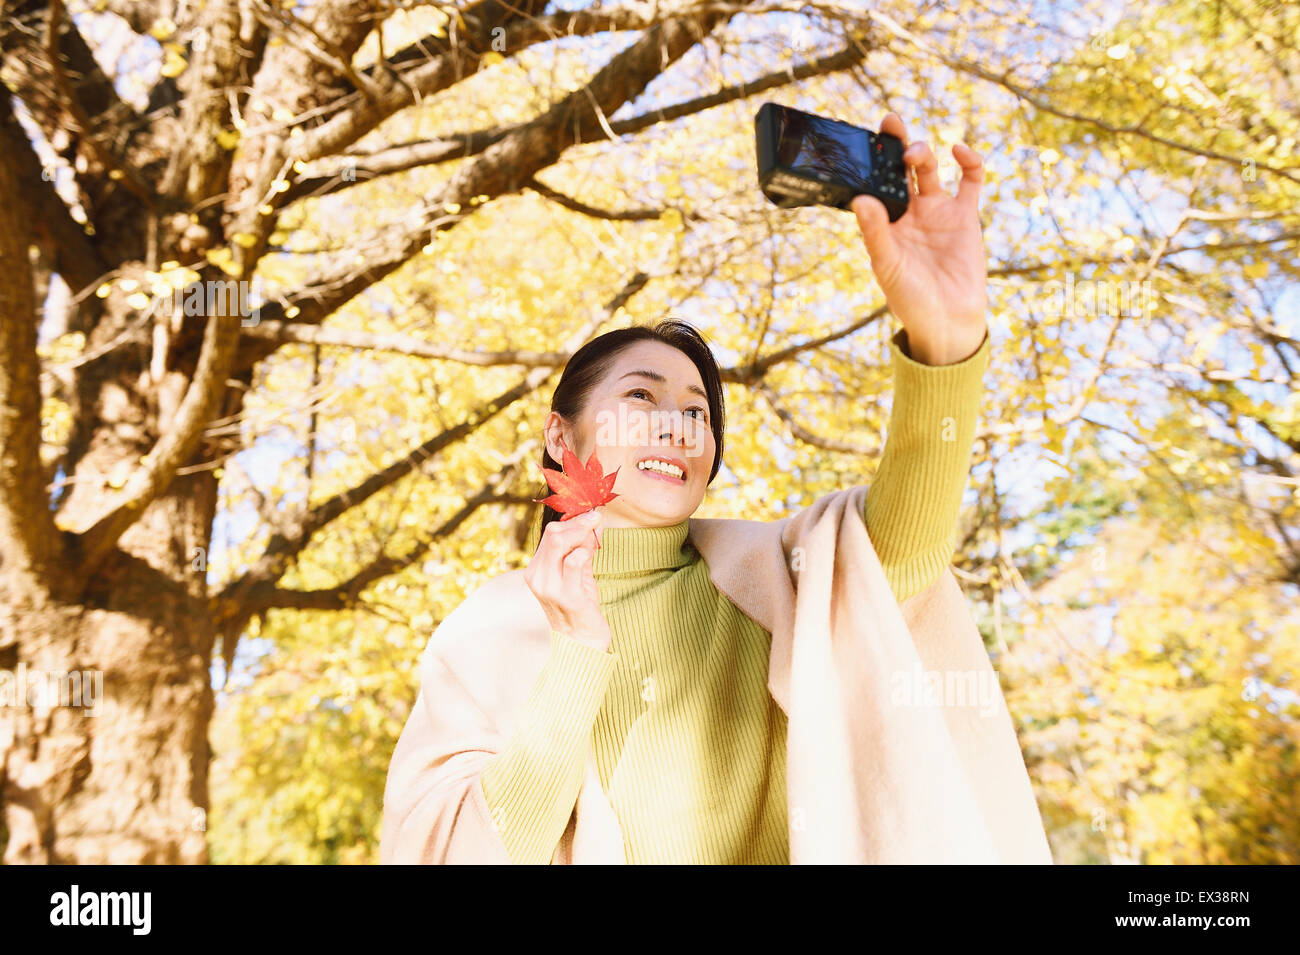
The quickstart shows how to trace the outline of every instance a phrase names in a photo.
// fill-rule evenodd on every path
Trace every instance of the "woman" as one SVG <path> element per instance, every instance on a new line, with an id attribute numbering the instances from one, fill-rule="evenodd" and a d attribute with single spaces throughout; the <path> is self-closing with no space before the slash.
<path id="1" fill-rule="evenodd" d="M 522 576 L 549 629 L 549 647 L 525 659 L 522 642 L 487 645 L 506 627 L 507 590 L 485 587 L 470 611 L 463 603 L 439 628 L 455 629 L 472 611 L 478 631 L 454 666 L 442 655 L 427 654 L 420 699 L 394 755 L 387 791 L 381 860 L 456 861 L 473 861 L 469 830 L 487 813 L 500 844 L 476 843 L 496 861 L 538 863 L 575 860 L 575 819 L 612 815 L 607 837 L 626 862 L 784 863 L 790 861 L 790 833 L 804 831 L 803 809 L 786 803 L 787 718 L 769 676 L 774 634 L 756 621 L 758 603 L 730 599 L 715 583 L 732 547 L 714 546 L 704 561 L 691 519 L 722 462 L 724 414 L 720 373 L 704 340 L 682 322 L 610 331 L 582 347 L 567 363 L 544 426 L 544 466 L 556 470 L 566 448 L 585 464 L 594 452 L 604 475 L 617 471 L 613 501 L 570 521 L 546 507 L 538 546 Z M 870 494 L 852 498 L 897 601 L 902 602 L 930 585 L 950 563 L 952 534 L 968 469 L 982 374 L 988 359 L 984 254 L 976 203 L 983 172 L 979 155 L 962 144 L 952 150 L 963 171 L 956 198 L 942 191 L 933 152 L 923 143 L 908 147 L 903 159 L 917 174 L 907 214 L 892 225 L 878 200 L 860 195 L 853 202 L 873 271 L 903 329 L 894 337 L 896 396 L 886 449 Z M 902 121 L 890 113 L 880 127 L 907 142 Z M 1006 765 L 1021 785 L 1018 750 Z M 489 685 L 466 687 L 471 670 Z M 488 655 L 510 653 L 518 669 Z M 999 724 L 1005 756 L 1009 724 Z"/>

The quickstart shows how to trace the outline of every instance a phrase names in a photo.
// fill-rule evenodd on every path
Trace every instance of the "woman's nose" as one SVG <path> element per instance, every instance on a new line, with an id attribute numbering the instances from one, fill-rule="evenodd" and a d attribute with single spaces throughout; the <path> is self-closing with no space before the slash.
<path id="1" fill-rule="evenodd" d="M 668 430 L 661 431 L 658 437 L 661 441 L 666 439 L 672 443 L 677 444 L 679 438 L 684 442 L 684 429 L 682 423 L 683 414 L 679 411 L 661 412 L 662 416 L 666 418 Z"/>

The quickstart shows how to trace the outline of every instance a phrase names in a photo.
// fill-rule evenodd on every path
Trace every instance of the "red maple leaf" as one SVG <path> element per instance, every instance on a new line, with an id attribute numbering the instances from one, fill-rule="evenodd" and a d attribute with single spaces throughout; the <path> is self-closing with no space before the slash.
<path id="1" fill-rule="evenodd" d="M 546 468 L 541 469 L 548 485 L 554 493 L 547 497 L 533 502 L 547 505 L 562 514 L 561 520 L 566 521 L 607 503 L 619 496 L 611 490 L 616 480 L 619 468 L 607 475 L 603 474 L 601 466 L 594 450 L 584 466 L 576 454 L 566 447 L 562 455 L 562 471 Z"/>

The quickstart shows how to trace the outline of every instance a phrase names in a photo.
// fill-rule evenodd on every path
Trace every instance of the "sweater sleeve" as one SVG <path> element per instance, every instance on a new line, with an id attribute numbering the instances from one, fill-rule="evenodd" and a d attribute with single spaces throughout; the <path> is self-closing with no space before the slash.
<path id="1" fill-rule="evenodd" d="M 512 860 L 520 864 L 548 864 L 567 826 L 580 790 L 593 727 L 618 658 L 611 650 L 601 650 L 552 629 L 550 655 L 520 712 L 513 735 L 503 750 L 489 761 L 480 779 L 487 804 Z"/>
<path id="2" fill-rule="evenodd" d="M 866 496 L 863 516 L 871 539 L 895 595 L 900 602 L 928 587 L 951 562 L 962 495 L 969 475 L 973 441 L 983 389 L 982 379 L 990 358 L 990 339 L 987 332 L 978 350 L 962 361 L 936 367 L 913 360 L 906 348 L 906 331 L 901 329 L 891 338 L 894 396 L 886 440 L 878 470 Z"/>

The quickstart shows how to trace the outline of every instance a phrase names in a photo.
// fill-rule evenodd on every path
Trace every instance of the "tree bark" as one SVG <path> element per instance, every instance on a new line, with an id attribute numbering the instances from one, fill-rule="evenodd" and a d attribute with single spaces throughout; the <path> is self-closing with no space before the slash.
<path id="1" fill-rule="evenodd" d="M 207 733 L 214 703 L 208 670 L 214 639 L 199 572 L 180 573 L 182 541 L 211 522 L 216 482 L 206 480 L 181 479 L 123 539 L 132 552 L 115 551 L 81 604 L 56 604 L 16 617 L 17 644 L 4 655 L 6 669 L 25 666 L 30 686 L 34 673 L 82 673 L 82 687 L 94 687 L 97 671 L 103 695 L 84 694 L 81 706 L 22 706 L 0 709 L 0 753 L 4 753 L 0 795 L 5 833 L 3 862 L 63 864 L 205 864 L 209 752 Z"/>

